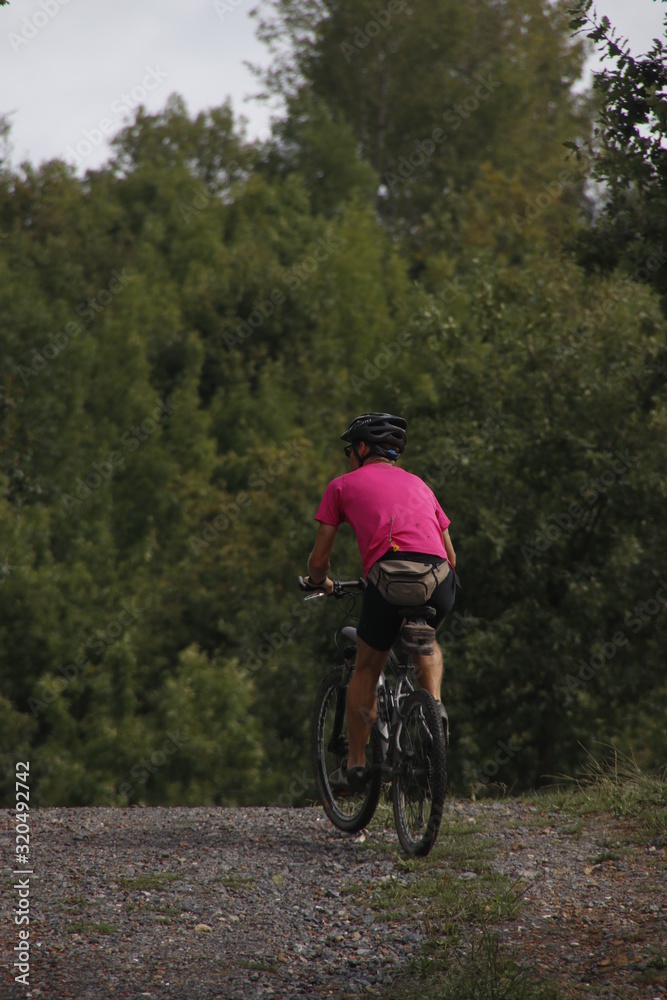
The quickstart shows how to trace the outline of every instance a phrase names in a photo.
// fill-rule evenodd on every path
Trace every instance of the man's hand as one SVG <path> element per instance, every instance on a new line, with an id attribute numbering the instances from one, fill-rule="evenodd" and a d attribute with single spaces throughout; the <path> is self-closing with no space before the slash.
<path id="1" fill-rule="evenodd" d="M 333 581 L 328 577 L 319 583 L 315 583 L 310 576 L 304 577 L 304 582 L 308 588 L 308 589 L 319 592 L 323 592 L 327 594 L 331 594 L 334 588 Z"/>

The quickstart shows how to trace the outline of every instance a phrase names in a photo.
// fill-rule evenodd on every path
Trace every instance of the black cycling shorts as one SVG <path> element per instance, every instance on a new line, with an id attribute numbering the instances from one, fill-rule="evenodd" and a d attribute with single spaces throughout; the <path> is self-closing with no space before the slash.
<path id="1" fill-rule="evenodd" d="M 398 636 L 403 619 L 397 606 L 389 603 L 379 592 L 376 586 L 368 582 L 363 597 L 363 601 L 356 633 L 372 648 L 379 651 L 389 650 Z M 449 574 L 435 589 L 426 604 L 436 610 L 436 617 L 429 620 L 429 624 L 437 630 L 454 604 L 456 588 L 456 574 L 451 568 Z M 443 561 L 439 557 L 410 553 L 399 553 L 396 558 L 411 559 L 434 565 Z"/>

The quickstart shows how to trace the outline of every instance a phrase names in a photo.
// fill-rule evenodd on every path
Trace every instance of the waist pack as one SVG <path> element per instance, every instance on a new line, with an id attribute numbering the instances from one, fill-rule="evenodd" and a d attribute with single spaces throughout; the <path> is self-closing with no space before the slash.
<path id="1" fill-rule="evenodd" d="M 390 559 L 377 561 L 371 568 L 367 577 L 368 581 L 375 585 L 382 596 L 391 604 L 408 606 L 424 604 L 428 601 L 435 589 L 447 576 L 450 570 L 449 563 L 445 560 L 436 565 L 429 565 L 411 560 Z"/>

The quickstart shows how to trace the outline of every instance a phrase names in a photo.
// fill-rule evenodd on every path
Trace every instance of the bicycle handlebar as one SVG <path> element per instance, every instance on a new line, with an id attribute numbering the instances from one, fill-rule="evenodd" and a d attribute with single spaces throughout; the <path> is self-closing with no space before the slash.
<path id="1" fill-rule="evenodd" d="M 303 576 L 298 576 L 298 583 L 299 589 L 306 592 L 314 597 L 331 596 L 339 598 L 348 593 L 355 592 L 360 592 L 364 590 L 366 586 L 366 582 L 363 575 L 356 580 L 344 581 L 333 580 L 333 591 L 328 595 L 324 590 L 314 589 L 307 585 Z"/>

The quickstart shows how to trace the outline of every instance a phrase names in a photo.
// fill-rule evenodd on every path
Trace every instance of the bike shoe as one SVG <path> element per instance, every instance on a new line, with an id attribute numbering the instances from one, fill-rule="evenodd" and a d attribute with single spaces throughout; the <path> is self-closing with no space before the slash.
<path id="1" fill-rule="evenodd" d="M 348 770 L 346 767 L 347 761 L 344 761 L 338 769 L 331 773 L 328 777 L 329 785 L 332 791 L 341 794 L 352 794 L 359 793 L 363 791 L 370 775 L 363 766 L 359 766 L 353 767 Z"/>

